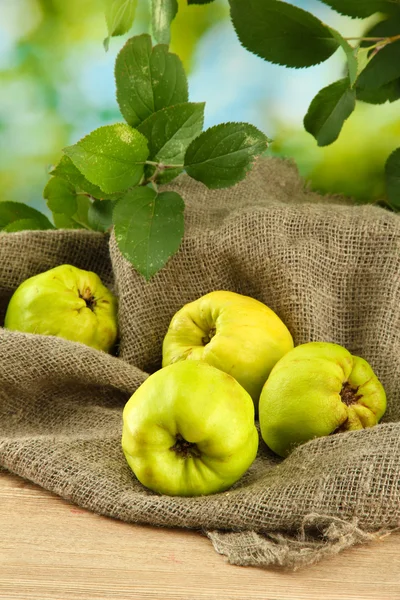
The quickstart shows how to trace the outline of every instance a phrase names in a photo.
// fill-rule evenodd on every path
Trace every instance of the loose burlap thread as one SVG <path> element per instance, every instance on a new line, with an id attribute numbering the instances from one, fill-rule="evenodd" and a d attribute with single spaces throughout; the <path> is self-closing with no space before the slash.
<path id="1" fill-rule="evenodd" d="M 354 206 L 339 198 L 323 198 L 307 189 L 291 163 L 278 159 L 261 159 L 244 181 L 229 190 L 211 191 L 184 175 L 167 188 L 177 190 L 185 199 L 186 236 L 179 251 L 148 284 L 121 255 L 112 236 L 84 231 L 62 230 L 0 234 L 0 324 L 13 291 L 24 279 L 60 264 L 70 264 L 96 272 L 119 297 L 120 342 L 118 356 L 111 356 L 82 345 L 57 338 L 0 330 L 0 465 L 94 512 L 130 522 L 199 529 L 206 533 L 216 549 L 234 564 L 260 566 L 277 565 L 292 569 L 309 565 L 353 545 L 372 541 L 400 526 L 400 217 L 375 206 Z M 244 477 L 225 493 L 192 498 L 162 496 L 144 489 L 126 464 L 120 445 L 123 405 L 146 377 L 160 367 L 162 342 L 172 315 L 185 303 L 216 289 L 227 289 L 256 298 L 274 309 L 290 329 L 296 344 L 317 340 L 337 342 L 369 361 L 386 389 L 389 407 L 380 425 L 370 429 L 328 436 L 305 443 L 284 460 L 273 454 L 260 439 L 259 455 Z"/>

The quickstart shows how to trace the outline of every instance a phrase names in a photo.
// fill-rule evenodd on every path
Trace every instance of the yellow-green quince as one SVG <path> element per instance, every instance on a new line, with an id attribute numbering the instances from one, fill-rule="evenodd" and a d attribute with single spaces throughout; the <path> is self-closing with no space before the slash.
<path id="1" fill-rule="evenodd" d="M 262 436 L 266 444 L 278 455 L 285 457 L 297 446 L 312 439 L 334 433 L 362 429 L 376 425 L 382 417 L 386 409 L 386 395 L 383 387 L 367 361 L 360 357 L 352 355 L 347 349 L 337 344 L 325 342 L 311 342 L 298 346 L 288 353 L 275 365 L 261 392 L 259 407 L 259 419 Z"/>
<path id="2" fill-rule="evenodd" d="M 170 365 L 150 375 L 135 392 L 126 404 L 123 411 L 123 423 L 122 446 L 127 462 L 138 479 L 143 485 L 156 492 L 173 496 L 190 496 L 211 494 L 225 490 L 238 480 L 252 464 L 258 449 L 258 434 L 254 421 L 254 408 L 251 397 L 234 378 L 204 362 L 194 361 L 185 361 Z"/>
<path id="3" fill-rule="evenodd" d="M 64 264 L 34 276 L 26 280 L 16 289 L 8 305 L 5 320 L 5 328 L 27 333 L 57 336 L 72 341 L 80 342 L 102 351 L 109 352 L 115 344 L 118 332 L 117 321 L 117 299 L 95 273 L 83 270 L 71 265 Z"/>
<path id="4" fill-rule="evenodd" d="M 213 291 L 185 305 L 173 316 L 163 342 L 163 366 L 184 360 L 202 360 L 234 377 L 252 397 L 257 412 L 259 396 L 262 388 L 272 368 L 278 360 L 293 348 L 293 339 L 287 327 L 277 315 L 267 306 L 254 298 L 229 291 Z"/>

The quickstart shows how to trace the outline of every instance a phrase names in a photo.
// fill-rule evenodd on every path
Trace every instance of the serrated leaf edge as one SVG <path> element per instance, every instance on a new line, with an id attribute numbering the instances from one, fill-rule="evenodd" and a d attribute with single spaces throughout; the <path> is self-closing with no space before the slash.
<path id="1" fill-rule="evenodd" d="M 117 63 L 118 59 L 125 48 L 131 43 L 133 39 L 138 38 L 147 38 L 150 42 L 151 50 L 149 60 L 150 63 L 151 56 L 156 46 L 166 47 L 165 48 L 168 54 L 175 57 L 179 62 L 184 72 L 185 76 L 185 89 L 187 98 L 189 98 L 189 90 L 187 76 L 181 60 L 178 54 L 173 52 L 170 52 L 168 44 L 152 44 L 152 40 L 149 34 L 144 33 L 137 36 L 134 36 L 128 39 L 118 53 L 115 61 L 114 70 L 114 80 L 116 92 L 116 97 L 118 106 L 120 111 L 123 118 L 125 118 L 122 112 L 118 95 L 117 74 L 116 76 Z M 150 116 L 136 124 L 135 127 L 139 126 L 139 125 L 152 115 L 148 115 Z M 171 98 L 174 93 L 176 88 L 175 87 L 171 94 Z M 153 101 L 154 99 L 154 93 L 153 95 Z"/>
<path id="2" fill-rule="evenodd" d="M 232 122 L 230 121 L 225 123 L 221 123 L 210 127 L 203 131 L 195 138 L 191 142 L 186 152 L 188 152 L 191 145 L 195 143 L 199 138 L 217 129 L 221 129 L 233 125 L 245 125 L 251 128 L 261 135 L 265 137 L 266 149 L 271 140 L 259 129 L 254 125 L 250 124 L 246 122 Z M 184 161 L 185 166 L 189 166 L 196 164 L 204 164 L 204 160 L 202 163 L 190 163 L 190 165 L 186 164 L 186 153 L 185 156 L 185 163 Z M 236 151 L 233 153 L 229 153 L 230 156 L 240 151 Z M 220 158 L 220 156 L 217 156 L 213 158 Z M 260 140 L 258 143 L 262 142 Z"/>
<path id="3" fill-rule="evenodd" d="M 247 47 L 241 40 L 230 12 L 230 20 L 238 40 L 242 47 L 256 56 L 261 59 L 267 62 L 288 68 L 294 68 L 298 70 L 305 69 L 321 64 L 330 58 L 324 59 L 313 63 L 309 65 L 298 66 L 288 65 L 286 63 L 274 60 L 266 59 L 260 54 Z M 293 8 L 297 8 L 301 11 L 306 12 L 312 15 L 316 19 L 325 27 L 329 30 L 329 26 L 327 25 L 310 12 L 305 10 L 301 8 L 290 4 Z M 339 43 L 337 47 L 332 53 L 331 56 L 334 54 L 339 46 Z M 286 4 L 290 3 L 284 2 Z M 332 39 L 334 39 L 332 35 Z"/>
<path id="4" fill-rule="evenodd" d="M 161 109 L 153 113 L 143 121 L 137 126 L 137 130 L 141 133 L 146 137 L 141 131 L 141 127 L 143 127 L 148 122 L 153 119 L 155 120 L 155 115 L 169 111 L 171 111 L 174 109 L 185 106 L 191 106 L 202 107 L 203 111 L 201 115 L 201 124 L 203 128 L 204 122 L 204 110 L 206 103 L 204 102 L 185 102 L 168 106 Z M 150 160 L 157 160 L 157 156 L 166 145 L 173 140 L 177 132 L 175 132 L 174 136 L 171 137 L 158 152 L 153 158 L 150 154 L 149 156 Z M 179 131 L 184 128 L 184 126 L 193 116 L 195 113 L 194 111 L 185 122 L 185 124 L 176 131 Z M 189 142 L 192 143 L 198 136 L 197 136 Z M 177 167 L 180 165 L 178 163 Z M 150 143 L 150 140 L 147 141 Z M 201 135 L 202 131 L 199 135 Z"/>

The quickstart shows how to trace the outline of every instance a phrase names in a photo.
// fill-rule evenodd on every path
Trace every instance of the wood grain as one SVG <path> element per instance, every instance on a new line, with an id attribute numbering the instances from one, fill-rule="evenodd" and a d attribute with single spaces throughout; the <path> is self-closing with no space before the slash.
<path id="1" fill-rule="evenodd" d="M 206 599 L 231 600 L 371 600 L 400 600 L 400 534 L 394 534 L 381 541 L 347 550 L 340 555 L 295 573 L 272 569 L 246 568 L 229 565 L 224 557 L 217 554 L 208 539 L 198 532 L 130 525 L 85 511 L 34 485 L 8 473 L 0 472 L 0 600 L 144 600 L 151 599 L 174 600 L 202 600 Z"/>

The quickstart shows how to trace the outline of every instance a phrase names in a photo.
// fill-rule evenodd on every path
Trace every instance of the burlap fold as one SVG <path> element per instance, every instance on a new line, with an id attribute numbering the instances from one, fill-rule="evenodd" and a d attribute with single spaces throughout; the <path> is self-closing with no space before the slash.
<path id="1" fill-rule="evenodd" d="M 400 217 L 373 206 L 349 206 L 340 198 L 322 198 L 306 189 L 292 164 L 276 159 L 260 160 L 246 180 L 230 190 L 211 191 L 183 175 L 170 187 L 185 197 L 186 232 L 182 248 L 148 284 L 121 255 L 112 236 L 82 231 L 35 231 L 0 235 L 0 320 L 15 287 L 27 277 L 63 263 L 95 271 L 119 296 L 120 342 L 118 358 L 62 339 L 0 330 L 0 465 L 93 511 L 128 521 L 158 525 L 196 528 L 206 531 L 216 550 L 234 564 L 299 568 L 352 545 L 372 540 L 400 526 Z M 225 493 L 195 498 L 173 498 L 154 494 L 139 484 L 125 462 L 120 445 L 122 407 L 133 392 L 161 363 L 161 345 L 172 315 L 186 302 L 215 289 L 227 289 L 258 298 L 277 312 L 291 331 L 296 344 L 314 340 L 335 341 L 369 361 L 387 390 L 388 408 L 381 425 L 368 430 L 329 436 L 304 444 L 283 461 L 273 454 L 261 440 L 258 458 L 239 482 Z"/>

